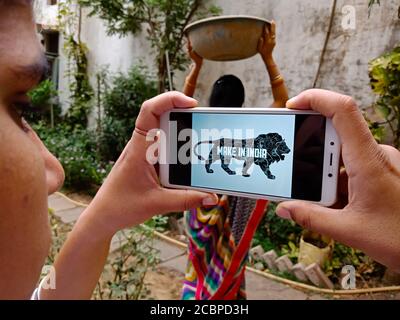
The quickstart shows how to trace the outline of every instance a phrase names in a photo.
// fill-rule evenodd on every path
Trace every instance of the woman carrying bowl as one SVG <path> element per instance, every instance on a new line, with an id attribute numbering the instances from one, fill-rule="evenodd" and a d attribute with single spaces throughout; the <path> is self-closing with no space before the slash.
<path id="1" fill-rule="evenodd" d="M 232 196 L 221 196 L 216 206 L 198 208 L 185 212 L 186 229 L 190 239 L 190 253 L 183 291 L 183 299 L 205 299 L 218 298 L 241 299 L 246 298 L 244 276 L 244 272 L 251 240 L 258 225 L 264 214 L 267 202 Z M 264 62 L 269 76 L 274 100 L 271 107 L 284 107 L 288 99 L 288 91 L 283 78 L 273 58 L 273 51 L 276 45 L 276 25 L 274 21 L 270 25 L 266 25 L 258 44 L 258 51 Z M 245 89 L 240 79 L 233 75 L 224 75 L 215 82 L 209 100 L 210 107 L 242 107 L 245 100 Z M 185 83 L 183 91 L 187 96 L 193 97 L 198 79 L 203 63 L 203 58 L 193 50 L 192 45 L 189 40 L 188 47 L 189 54 L 194 63 Z"/>

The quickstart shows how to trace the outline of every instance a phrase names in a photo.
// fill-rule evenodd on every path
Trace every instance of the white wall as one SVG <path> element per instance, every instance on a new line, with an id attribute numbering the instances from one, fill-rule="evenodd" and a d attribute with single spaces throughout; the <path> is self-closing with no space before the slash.
<path id="1" fill-rule="evenodd" d="M 332 34 L 328 46 L 325 61 L 322 67 L 320 80 L 316 83 L 319 87 L 342 92 L 354 96 L 364 108 L 374 102 L 374 97 L 369 89 L 368 62 L 394 46 L 400 39 L 400 22 L 397 17 L 398 1 L 394 0 L 383 1 L 381 7 L 375 7 L 369 20 L 366 0 L 338 0 Z M 278 65 L 286 80 L 291 95 L 295 95 L 305 89 L 312 87 L 319 63 L 320 56 L 328 28 L 333 0 L 253 0 L 237 1 L 217 0 L 216 3 L 223 8 L 225 14 L 248 14 L 276 20 L 277 26 L 277 39 L 278 43 L 274 54 Z M 269 106 L 272 98 L 265 69 L 259 57 L 255 57 L 248 60 L 234 63 L 206 63 L 201 78 L 197 95 L 205 104 L 209 94 L 210 84 L 223 74 L 232 73 L 242 78 L 245 84 L 247 95 L 246 106 Z M 342 27 L 342 8 L 346 5 L 353 5 L 356 9 L 356 30 L 345 31 Z"/>
<path id="2" fill-rule="evenodd" d="M 400 21 L 397 17 L 398 0 L 387 0 L 374 9 L 370 19 L 368 17 L 367 0 L 338 0 L 332 33 L 318 83 L 319 87 L 342 92 L 351 95 L 357 99 L 364 108 L 372 104 L 374 97 L 369 87 L 368 61 L 393 47 L 400 39 Z M 320 56 L 328 28 L 333 0 L 242 0 L 238 1 L 224 0 L 209 0 L 209 2 L 219 5 L 225 14 L 247 14 L 275 20 L 277 24 L 277 36 L 278 44 L 274 54 L 278 65 L 287 82 L 291 96 L 312 86 L 319 63 Z M 103 23 L 97 18 L 85 18 L 83 22 L 82 39 L 89 47 L 89 69 L 93 77 L 98 66 L 108 65 L 110 71 L 125 71 L 132 65 L 141 62 L 154 67 L 150 48 L 144 34 L 135 38 L 131 36 L 120 38 L 118 36 L 108 37 Z M 269 106 L 272 101 L 270 88 L 266 70 L 259 56 L 242 61 L 226 63 L 206 62 L 199 79 L 196 97 L 206 106 L 212 83 L 220 76 L 226 74 L 235 74 L 243 80 L 247 92 L 246 106 Z M 343 16 L 342 9 L 346 4 L 356 7 L 356 30 L 343 30 L 342 25 Z M 175 81 L 178 89 L 183 86 L 184 74 L 177 74 Z M 64 92 L 63 100 L 66 96 L 66 78 L 61 83 L 61 88 Z"/>

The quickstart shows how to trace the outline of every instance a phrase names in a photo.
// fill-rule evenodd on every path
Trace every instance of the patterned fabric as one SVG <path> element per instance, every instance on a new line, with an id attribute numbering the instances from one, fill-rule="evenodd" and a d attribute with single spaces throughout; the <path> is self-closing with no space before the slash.
<path id="1" fill-rule="evenodd" d="M 252 237 L 265 211 L 267 201 L 256 201 L 240 198 L 223 196 L 216 207 L 191 209 L 185 213 L 186 228 L 189 238 L 189 259 L 184 283 L 182 299 L 186 300 L 241 299 L 246 299 L 244 280 L 245 267 Z"/>
<path id="2" fill-rule="evenodd" d="M 242 237 L 243 233 L 248 222 L 251 214 L 255 208 L 256 204 L 256 200 L 251 199 L 247 198 L 237 197 L 229 197 L 229 219 L 231 223 L 232 229 L 232 233 L 234 237 L 236 245 L 237 245 Z"/>

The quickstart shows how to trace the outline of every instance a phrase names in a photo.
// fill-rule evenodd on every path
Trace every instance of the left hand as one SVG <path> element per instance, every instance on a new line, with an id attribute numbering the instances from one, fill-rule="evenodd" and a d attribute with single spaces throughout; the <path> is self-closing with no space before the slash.
<path id="1" fill-rule="evenodd" d="M 276 45 L 276 25 L 274 21 L 273 22 L 272 20 L 271 25 L 266 25 L 264 30 L 263 35 L 260 39 L 258 45 L 258 52 L 260 53 L 264 60 L 272 56 L 273 51 Z"/>
<path id="2" fill-rule="evenodd" d="M 164 113 L 174 108 L 189 108 L 197 106 L 197 101 L 178 92 L 170 92 L 158 96 L 144 103 L 136 122 L 136 128 L 131 139 L 103 185 L 89 207 L 85 212 L 86 217 L 95 231 L 94 235 L 111 236 L 118 231 L 144 222 L 155 215 L 181 211 L 205 205 L 215 205 L 219 200 L 216 195 L 190 190 L 172 190 L 163 188 L 160 184 L 155 167 L 147 160 L 147 152 L 149 147 L 155 143 L 146 140 L 146 132 L 159 128 L 159 117 Z"/>

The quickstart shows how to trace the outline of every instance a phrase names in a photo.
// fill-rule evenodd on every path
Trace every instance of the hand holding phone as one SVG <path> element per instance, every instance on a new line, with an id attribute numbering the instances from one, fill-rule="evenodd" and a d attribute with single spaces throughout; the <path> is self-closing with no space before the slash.
<path id="1" fill-rule="evenodd" d="M 192 189 L 252 198 L 279 201 L 291 199 L 307 200 L 327 206 L 332 205 L 336 200 L 340 153 L 340 141 L 330 119 L 311 111 L 297 111 L 285 109 L 245 108 L 197 108 L 189 110 L 173 110 L 161 116 L 161 131 L 165 134 L 164 141 L 161 145 L 161 158 L 160 173 L 161 183 L 166 187 L 182 189 Z"/>
<path id="2" fill-rule="evenodd" d="M 319 112 L 332 120 L 342 142 L 342 155 L 345 168 L 341 175 L 340 184 L 340 202 L 335 205 L 335 209 L 323 207 L 302 201 L 292 201 L 279 204 L 277 214 L 284 218 L 293 220 L 305 228 L 329 236 L 338 241 L 351 247 L 360 249 L 373 259 L 389 267 L 394 271 L 400 272 L 400 236 L 400 151 L 390 146 L 380 145 L 375 141 L 361 112 L 356 103 L 351 97 L 325 90 L 313 89 L 304 92 L 288 102 L 288 107 L 301 110 L 312 109 Z"/>
<path id="3" fill-rule="evenodd" d="M 148 141 L 148 133 L 160 127 L 159 117 L 165 112 L 178 105 L 188 108 L 197 106 L 197 101 L 177 92 L 169 92 L 150 99 L 143 104 L 136 122 L 136 127 L 132 137 L 104 183 L 91 203 L 90 212 L 86 217 L 90 216 L 95 221 L 89 224 L 94 228 L 99 227 L 96 233 L 100 233 L 100 227 L 111 235 L 124 228 L 142 223 L 155 215 L 184 210 L 203 205 L 212 205 L 218 203 L 218 198 L 214 195 L 193 190 L 189 191 L 165 189 L 160 187 L 156 169 L 147 159 L 147 153 L 153 142 Z"/>

